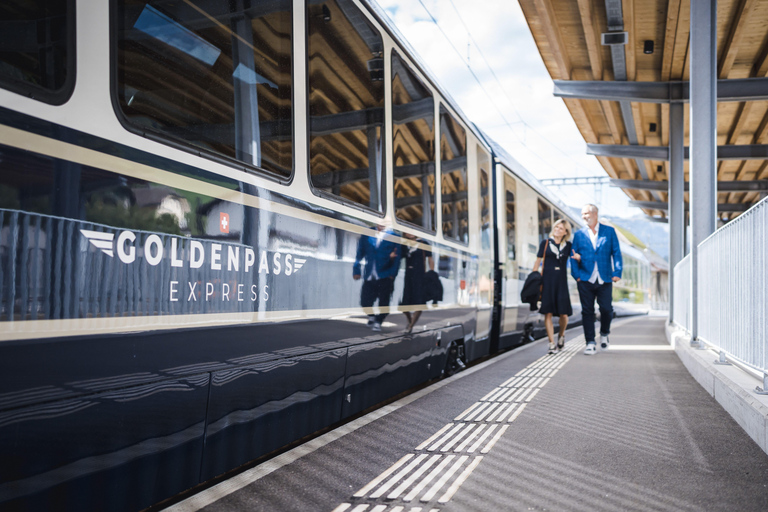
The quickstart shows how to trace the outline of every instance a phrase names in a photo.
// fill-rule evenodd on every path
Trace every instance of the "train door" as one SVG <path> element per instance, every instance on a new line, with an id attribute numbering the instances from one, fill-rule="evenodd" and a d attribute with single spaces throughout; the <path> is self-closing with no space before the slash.
<path id="1" fill-rule="evenodd" d="M 517 183 L 513 177 L 504 172 L 502 177 L 500 194 L 498 234 L 499 242 L 499 267 L 502 278 L 498 281 L 501 287 L 499 293 L 500 303 L 499 348 L 504 349 L 518 342 L 520 331 L 518 327 L 518 311 L 520 307 L 519 292 L 521 285 L 517 255 Z"/>
<path id="2" fill-rule="evenodd" d="M 492 243 L 493 233 L 491 220 L 492 216 L 491 193 L 491 157 L 484 147 L 477 145 L 477 165 L 479 212 L 479 253 L 477 265 L 477 304 L 478 312 L 475 339 L 484 343 L 484 347 L 477 347 L 478 355 L 486 353 L 489 349 L 494 291 L 493 272 L 493 248 Z"/>

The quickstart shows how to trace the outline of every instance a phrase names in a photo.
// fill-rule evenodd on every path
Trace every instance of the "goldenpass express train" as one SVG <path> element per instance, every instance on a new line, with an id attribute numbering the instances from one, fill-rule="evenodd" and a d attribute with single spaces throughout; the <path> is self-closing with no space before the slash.
<path id="1" fill-rule="evenodd" d="M 469 362 L 521 343 L 530 311 L 519 299 L 520 284 L 531 268 L 539 242 L 566 209 L 524 169 L 473 126 L 431 77 L 374 2 L 350 0 L 4 0 L 0 10 L 0 510 L 141 510 L 351 417 L 421 383 L 456 371 Z M 421 253 L 423 270 L 438 278 L 430 299 L 403 300 L 410 280 L 407 259 Z M 354 274 L 379 256 L 360 256 L 365 244 L 390 247 L 387 272 Z M 375 278 L 391 280 L 370 301 L 365 295 Z"/>

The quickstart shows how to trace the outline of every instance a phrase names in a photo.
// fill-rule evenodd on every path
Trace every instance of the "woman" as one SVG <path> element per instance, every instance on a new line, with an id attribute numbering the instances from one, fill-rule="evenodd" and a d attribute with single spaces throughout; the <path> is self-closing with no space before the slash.
<path id="1" fill-rule="evenodd" d="M 400 306 L 422 306 L 426 307 L 425 282 L 425 275 L 427 270 L 434 270 L 434 263 L 431 251 L 420 248 L 415 245 L 409 245 L 404 248 L 405 256 L 405 279 L 403 295 Z M 408 321 L 406 332 L 410 333 L 420 317 L 422 312 L 422 307 L 411 312 L 407 310 L 404 313 Z M 406 239 L 423 244 L 427 243 L 423 240 L 418 239 L 415 235 L 408 233 L 404 233 Z"/>
<path id="2" fill-rule="evenodd" d="M 545 315 L 545 325 L 549 340 L 549 350 L 550 354 L 562 349 L 564 345 L 564 336 L 568 321 L 568 317 L 572 314 L 572 309 L 567 281 L 567 271 L 566 264 L 571 252 L 571 226 L 566 220 L 562 219 L 555 222 L 549 239 L 541 242 L 533 269 L 538 271 L 543 259 L 542 280 L 542 292 L 540 312 Z M 556 346 L 554 340 L 553 315 L 559 315 L 559 338 Z"/>

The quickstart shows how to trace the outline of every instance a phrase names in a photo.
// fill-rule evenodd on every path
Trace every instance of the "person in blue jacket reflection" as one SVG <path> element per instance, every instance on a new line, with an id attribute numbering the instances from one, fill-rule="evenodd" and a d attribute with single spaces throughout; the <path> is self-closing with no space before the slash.
<path id="1" fill-rule="evenodd" d="M 361 293 L 361 307 L 370 309 L 377 300 L 380 311 L 377 315 L 369 314 L 368 325 L 375 331 L 381 331 L 381 325 L 388 314 L 387 310 L 389 306 L 394 288 L 394 281 L 399 271 L 401 254 L 400 245 L 386 237 L 395 234 L 383 225 L 377 225 L 375 235 L 362 235 L 358 242 L 355 261 L 353 268 L 353 279 L 358 280 L 362 278 L 363 282 Z"/>

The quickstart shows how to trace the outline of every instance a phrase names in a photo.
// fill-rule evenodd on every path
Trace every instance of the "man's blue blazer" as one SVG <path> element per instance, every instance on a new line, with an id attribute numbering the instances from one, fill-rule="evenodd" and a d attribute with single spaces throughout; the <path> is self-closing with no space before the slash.
<path id="1" fill-rule="evenodd" d="M 588 231 L 589 227 L 585 227 L 574 234 L 572 250 L 581 256 L 581 262 L 571 259 L 571 273 L 576 280 L 588 281 L 592 274 L 596 260 L 601 279 L 606 282 L 611 282 L 612 277 L 622 277 L 623 262 L 618 239 L 614 228 L 603 224 L 599 224 L 597 243 L 597 249 L 593 248 Z"/>
<path id="2" fill-rule="evenodd" d="M 353 268 L 353 275 L 361 275 L 364 280 L 368 280 L 372 273 L 375 265 L 377 275 L 379 279 L 388 278 L 393 278 L 398 274 L 401 256 L 400 245 L 394 242 L 387 240 L 382 240 L 378 248 L 376 246 L 376 235 L 370 236 L 363 235 L 359 238 L 355 261 Z M 391 259 L 390 254 L 396 250 L 396 257 Z M 391 230 L 386 230 L 387 235 L 393 234 Z M 361 265 L 364 260 L 365 264 Z"/>

